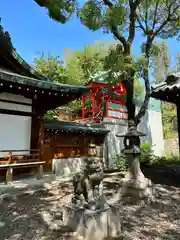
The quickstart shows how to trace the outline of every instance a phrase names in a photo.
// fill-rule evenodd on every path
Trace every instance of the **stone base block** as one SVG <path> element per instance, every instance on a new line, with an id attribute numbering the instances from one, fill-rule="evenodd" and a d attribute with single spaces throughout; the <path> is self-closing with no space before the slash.
<path id="1" fill-rule="evenodd" d="M 37 169 L 37 178 L 36 176 L 37 180 L 41 180 L 43 177 L 43 166 L 41 165 L 39 165 Z"/>
<path id="2" fill-rule="evenodd" d="M 65 225 L 69 227 L 73 231 L 82 236 L 87 240 L 102 240 L 107 239 L 116 238 L 120 237 L 121 232 L 120 215 L 119 210 L 117 207 L 113 206 L 109 206 L 103 209 L 99 210 L 90 210 L 83 208 L 81 208 L 75 205 L 71 204 L 72 205 L 68 205 L 64 206 L 64 210 L 63 221 Z"/>
<path id="3" fill-rule="evenodd" d="M 12 168 L 8 168 L 6 174 L 6 184 L 12 184 L 13 178 L 13 169 Z"/>
<path id="4" fill-rule="evenodd" d="M 137 179 L 127 179 L 125 178 L 121 180 L 121 182 L 122 186 L 121 191 L 122 196 L 129 196 L 131 197 L 151 199 L 153 195 L 153 186 L 151 180 L 146 178 L 142 179 L 138 181 Z"/>

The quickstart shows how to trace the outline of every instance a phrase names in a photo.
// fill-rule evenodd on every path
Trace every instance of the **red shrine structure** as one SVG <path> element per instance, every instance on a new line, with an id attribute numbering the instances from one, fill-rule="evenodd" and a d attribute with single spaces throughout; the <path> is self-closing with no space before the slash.
<path id="1" fill-rule="evenodd" d="M 106 82 L 95 80 L 97 81 L 92 81 L 88 83 L 89 89 L 90 87 L 90 92 L 85 95 L 82 96 L 82 117 L 81 122 L 97 123 L 101 123 L 102 122 L 104 117 L 125 120 L 127 119 L 128 115 L 127 116 L 126 97 L 127 92 L 126 89 L 125 84 L 121 81 L 115 84 L 114 85 Z"/>

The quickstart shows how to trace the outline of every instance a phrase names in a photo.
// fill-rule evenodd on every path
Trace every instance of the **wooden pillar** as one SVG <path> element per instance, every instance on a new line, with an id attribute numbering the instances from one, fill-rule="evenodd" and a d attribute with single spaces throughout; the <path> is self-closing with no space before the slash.
<path id="1" fill-rule="evenodd" d="M 39 141 L 39 126 L 40 128 L 39 119 L 39 115 L 37 105 L 37 101 L 33 99 L 32 104 L 32 111 L 36 113 L 36 115 L 32 116 L 31 125 L 31 149 L 38 149 L 39 147 L 38 143 Z"/>
<path id="2" fill-rule="evenodd" d="M 51 136 L 51 141 L 52 155 L 52 160 L 54 158 L 56 151 L 56 138 L 55 133 L 52 133 Z"/>
<path id="3" fill-rule="evenodd" d="M 39 139 L 38 143 L 40 152 L 40 161 L 44 161 L 44 114 L 41 113 L 40 117 L 39 115 Z"/>
<path id="4" fill-rule="evenodd" d="M 40 153 L 39 152 L 40 156 L 40 161 L 44 161 L 44 111 L 39 111 L 39 117 L 38 115 L 39 125 L 39 135 L 38 146 Z M 43 178 L 43 167 L 42 163 L 39 167 L 38 165 L 37 174 L 37 179 L 39 180 Z"/>
<path id="5" fill-rule="evenodd" d="M 94 121 L 95 115 L 95 93 L 92 93 L 92 117 Z"/>
<path id="6" fill-rule="evenodd" d="M 179 154 L 180 152 L 180 107 L 178 103 L 176 104 L 177 112 L 177 116 L 178 130 L 178 135 L 179 149 Z"/>
<path id="7" fill-rule="evenodd" d="M 86 97 L 82 96 L 82 119 L 86 118 L 85 117 L 85 98 Z"/>

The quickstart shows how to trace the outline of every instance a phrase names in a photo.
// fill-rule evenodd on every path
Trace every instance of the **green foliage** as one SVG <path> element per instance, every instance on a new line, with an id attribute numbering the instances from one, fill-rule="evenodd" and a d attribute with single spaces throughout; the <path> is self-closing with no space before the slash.
<path id="1" fill-rule="evenodd" d="M 127 171 L 127 165 L 125 156 L 122 154 L 118 154 L 120 155 L 116 155 L 115 160 L 114 167 L 116 168 L 121 172 Z"/>
<path id="2" fill-rule="evenodd" d="M 166 39 L 172 37 L 180 37 L 180 7 L 179 0 L 172 0 L 168 1 L 162 0 L 141 0 L 129 1 L 123 0 L 113 1 L 105 0 L 101 1 L 95 0 L 87 0 L 80 4 L 75 0 L 66 1 L 68 0 L 34 0 L 40 6 L 48 9 L 50 17 L 61 23 L 67 22 L 74 13 L 80 19 L 81 23 L 93 31 L 101 29 L 106 33 L 112 33 L 115 39 L 119 41 L 120 48 L 115 48 L 116 54 L 115 58 L 113 51 L 108 55 L 108 69 L 111 69 L 111 73 L 118 73 L 125 79 L 132 82 L 130 91 L 129 92 L 127 105 L 130 117 L 134 119 L 133 94 L 131 95 L 133 86 L 135 73 L 139 71 L 139 76 L 143 77 L 145 84 L 145 91 L 146 93 L 144 102 L 140 109 L 135 122 L 139 122 L 140 118 L 144 115 L 148 106 L 148 100 L 150 93 L 150 84 L 148 71 L 150 62 L 150 54 L 152 54 L 154 38 L 159 37 Z M 143 58 L 141 58 L 141 64 L 134 63 L 131 56 L 132 46 L 137 30 L 141 30 L 146 39 L 144 43 L 142 43 L 142 48 Z M 111 74 L 110 80 L 112 81 L 114 74 Z M 139 65 L 139 70 L 135 69 Z M 76 72 L 76 68 L 71 72 Z M 164 59 L 165 63 L 168 59 Z M 81 71 L 79 75 L 83 74 Z M 116 82 L 117 78 L 114 79 Z"/>
<path id="3" fill-rule="evenodd" d="M 171 60 L 167 43 L 165 42 L 167 41 L 163 41 L 159 43 L 158 42 L 154 42 L 153 49 L 151 57 L 151 67 L 153 75 L 155 79 L 155 83 L 156 81 L 157 83 L 165 80 L 167 75 L 171 72 L 171 68 L 170 70 L 171 64 Z"/>
<path id="4" fill-rule="evenodd" d="M 154 163 L 157 159 L 154 155 L 153 153 L 152 146 L 150 143 L 145 143 L 141 144 L 141 152 L 142 150 L 140 157 L 140 162 L 145 165 L 150 165 Z"/>
<path id="5" fill-rule="evenodd" d="M 39 57 L 41 58 L 35 58 L 34 62 L 36 70 L 36 71 L 42 75 L 43 75 L 49 80 L 58 83 L 69 83 L 69 80 L 67 76 L 67 72 L 65 68 L 63 67 L 63 63 L 60 59 L 59 56 L 53 56 L 49 54 L 47 56 L 43 54 Z"/>
<path id="6" fill-rule="evenodd" d="M 180 165 L 180 159 L 179 155 L 175 155 L 171 154 L 173 155 L 166 155 L 162 157 L 159 161 L 160 164 L 164 163 L 167 164 L 174 164 L 179 163 Z"/>
<path id="7" fill-rule="evenodd" d="M 107 32 L 114 32 L 114 25 L 120 33 L 128 31 L 132 26 L 132 23 L 135 22 L 139 23 L 138 28 L 140 28 L 145 36 L 153 32 L 155 35 L 166 39 L 169 37 L 178 36 L 180 29 L 180 21 L 179 16 L 180 11 L 179 0 L 172 0 L 168 1 L 162 0 L 153 0 L 131 1 L 127 2 L 126 0 L 111 1 L 105 0 L 101 1 L 95 0 L 87 0 L 80 4 L 75 0 L 34 0 L 39 6 L 47 8 L 51 18 L 63 24 L 67 22 L 71 17 L 74 13 L 79 18 L 83 25 L 94 31 L 99 29 L 103 29 Z"/>
<path id="8" fill-rule="evenodd" d="M 48 10 L 49 16 L 54 20 L 58 22 L 64 23 L 68 21 L 73 14 L 76 8 L 76 1 L 74 0 L 64 0 L 66 1 L 58 0 L 34 0 L 38 5 L 42 7 L 46 7 Z"/>
<path id="9" fill-rule="evenodd" d="M 42 54 L 41 58 L 35 58 L 35 67 L 38 72 L 46 77 L 50 80 L 55 82 L 62 83 L 78 85 L 83 85 L 88 83 L 92 75 L 99 74 L 99 72 L 109 70 L 110 66 L 112 66 L 111 74 L 107 77 L 106 81 L 112 83 L 111 79 L 113 78 L 112 73 L 119 70 L 123 71 L 123 66 L 122 61 L 123 57 L 119 55 L 120 51 L 118 52 L 112 50 L 118 48 L 117 44 L 111 45 L 113 44 L 104 44 L 102 41 L 101 43 L 97 43 L 93 45 L 85 46 L 82 51 L 78 50 L 73 52 L 67 57 L 62 60 L 58 56 L 46 55 Z M 136 75 L 134 88 L 135 98 L 138 99 L 142 98 L 143 92 L 143 86 L 140 82 L 138 78 L 138 74 Z M 81 100 L 76 100 L 68 104 L 68 106 L 74 109 L 78 109 L 81 108 Z M 110 64 L 113 63 L 113 66 Z M 116 60 L 119 59 L 119 61 Z"/>
<path id="10" fill-rule="evenodd" d="M 180 72 L 180 51 L 178 54 L 177 52 L 177 56 L 176 67 L 176 72 Z"/>
<path id="11" fill-rule="evenodd" d="M 58 117 L 56 111 L 52 110 L 48 111 L 45 115 L 44 118 L 50 120 L 56 119 Z"/>
<path id="12" fill-rule="evenodd" d="M 159 158 L 157 157 L 153 154 L 152 145 L 149 143 L 143 143 L 142 145 L 141 143 L 141 148 L 140 163 L 144 165 L 145 166 L 150 166 L 158 161 Z M 128 167 L 126 157 L 122 154 L 120 154 L 116 156 L 115 161 L 114 167 L 118 169 L 120 171 L 126 171 Z"/>
<path id="13" fill-rule="evenodd" d="M 173 104 L 165 102 L 162 102 L 161 105 L 162 116 L 163 126 L 164 138 L 170 139 L 172 138 L 176 138 L 177 136 L 177 117 L 176 106 Z"/>
<path id="14" fill-rule="evenodd" d="M 161 156 L 163 157 L 156 156 L 153 154 L 152 147 L 150 143 L 144 143 L 146 144 L 142 144 L 141 147 L 142 152 L 141 153 L 140 161 L 143 166 L 147 166 L 151 167 L 167 165 L 168 164 L 180 164 L 180 160 L 179 155 L 172 155 L 174 154 L 169 155 Z"/>
<path id="15" fill-rule="evenodd" d="M 157 156 L 155 156 L 152 150 L 152 145 L 149 143 L 143 143 L 145 144 L 141 144 L 141 149 L 140 162 L 142 167 L 149 167 L 153 168 L 161 167 L 165 167 L 168 165 L 175 165 L 180 164 L 180 159 L 179 155 L 166 155 L 161 157 Z M 116 156 L 115 161 L 114 167 L 118 169 L 121 172 L 127 171 L 128 167 L 127 165 L 127 161 L 124 155 L 121 154 Z"/>
<path id="16" fill-rule="evenodd" d="M 102 70 L 103 70 L 104 62 L 104 58 L 108 53 L 108 49 L 106 45 L 102 44 L 99 44 L 95 43 L 97 44 L 87 46 L 86 45 L 82 51 L 78 50 L 73 52 L 67 61 L 65 61 L 65 66 L 68 72 L 68 77 L 73 79 L 77 82 L 77 86 L 79 84 L 84 84 L 88 82 L 90 78 L 90 76 Z"/>
<path id="17" fill-rule="evenodd" d="M 78 15 L 80 19 L 81 22 L 90 29 L 94 31 L 97 30 L 101 27 L 103 21 L 103 17 L 101 11 L 102 4 L 95 0 L 90 0 L 86 2 L 83 7 L 79 10 Z"/>

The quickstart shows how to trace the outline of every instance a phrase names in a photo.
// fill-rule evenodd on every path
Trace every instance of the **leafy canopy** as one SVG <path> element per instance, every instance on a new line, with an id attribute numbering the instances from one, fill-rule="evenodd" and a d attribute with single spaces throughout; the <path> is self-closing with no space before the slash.
<path id="1" fill-rule="evenodd" d="M 123 55 L 115 49 L 117 49 L 119 45 L 117 44 L 105 44 L 102 42 L 97 42 L 93 45 L 88 45 L 83 48 L 83 50 L 77 50 L 73 52 L 72 51 L 62 59 L 58 56 L 54 56 L 50 54 L 47 55 L 43 54 L 38 58 L 34 60 L 36 70 L 50 80 L 55 82 L 62 83 L 70 84 L 79 85 L 87 84 L 90 80 L 91 76 L 98 74 L 103 71 L 107 71 L 111 65 L 112 73 L 123 72 L 124 68 L 123 62 Z M 139 73 L 140 67 L 136 66 L 135 87 L 135 97 L 137 98 L 142 97 L 143 87 L 139 80 Z M 105 81 L 113 84 L 114 83 L 110 74 L 106 76 Z M 134 65 L 139 65 L 139 59 L 135 59 L 133 63 Z M 121 80 L 120 76 L 117 80 Z"/>
<path id="2" fill-rule="evenodd" d="M 34 61 L 35 67 L 37 71 L 38 72 L 43 75 L 49 80 L 58 83 L 58 82 L 64 84 L 69 83 L 69 79 L 67 77 L 67 72 L 63 65 L 63 63 L 60 59 L 59 56 L 53 56 L 50 54 L 47 55 L 43 54 L 38 58 L 35 58 Z"/>
<path id="3" fill-rule="evenodd" d="M 77 0 L 33 0 L 39 5 L 46 8 L 51 18 L 63 24 L 67 22 L 73 15 L 78 17 L 83 25 L 84 25 L 93 31 L 100 29 L 104 31 L 104 33 L 112 33 L 115 39 L 119 41 L 119 45 L 116 51 L 119 52 L 119 57 L 116 53 L 116 64 L 111 63 L 108 69 L 112 69 L 112 74 L 115 71 L 111 68 L 117 67 L 120 63 L 121 66 L 120 71 L 121 76 L 129 82 L 127 103 L 128 113 L 128 119 L 134 119 L 138 125 L 140 118 L 144 115 L 148 105 L 150 93 L 149 68 L 151 51 L 155 37 L 166 39 L 170 37 L 180 37 L 180 7 L 179 0 L 100 0 L 87 0 L 83 3 Z M 144 79 L 145 87 L 145 92 L 146 92 L 143 104 L 135 119 L 135 110 L 133 100 L 133 85 L 137 70 L 140 75 L 140 77 Z M 138 30 L 140 30 L 145 37 L 145 41 L 142 45 L 142 50 L 143 56 L 136 62 L 133 61 L 131 53 L 132 44 Z M 112 52 L 112 58 L 113 56 L 113 50 Z M 111 76 L 113 79 L 113 74 Z"/>
<path id="4" fill-rule="evenodd" d="M 131 32 L 131 37 L 127 40 L 131 40 L 134 31 L 133 26 L 137 29 L 141 29 L 145 35 L 156 36 L 164 38 L 172 37 L 177 36 L 180 32 L 180 7 L 179 0 L 111 0 L 113 1 L 107 0 L 91 0 L 85 1 L 82 5 L 82 2 L 77 0 L 34 0 L 39 6 L 47 8 L 49 16 L 54 20 L 64 24 L 75 14 L 80 20 L 83 24 L 93 31 L 95 31 L 101 28 L 107 33 L 112 32 L 119 40 L 123 42 L 123 39 L 120 40 L 120 34 L 125 35 L 125 32 Z"/>
<path id="5" fill-rule="evenodd" d="M 83 50 L 79 50 L 72 52 L 73 51 L 68 51 L 69 54 L 65 54 L 65 58 L 61 60 L 59 56 L 54 56 L 50 54 L 47 55 L 43 54 L 38 58 L 34 60 L 36 70 L 50 80 L 55 82 L 62 83 L 80 85 L 86 84 L 90 81 L 90 76 L 97 74 L 102 71 L 106 71 L 108 69 L 109 65 L 113 63 L 113 70 L 116 71 L 120 69 L 122 65 L 117 61 L 116 51 L 113 51 L 113 57 L 112 54 L 112 50 L 116 48 L 116 44 L 105 43 L 101 42 L 97 42 L 93 45 L 85 46 Z M 137 72 L 135 79 L 134 90 L 135 88 L 134 94 L 135 99 L 142 99 L 144 87 L 139 80 L 139 75 Z M 81 100 L 76 100 L 68 104 L 68 106 L 74 109 L 81 109 Z M 55 116 L 54 111 L 50 111 L 46 117 L 51 118 Z M 105 80 L 111 83 L 111 75 Z"/>

